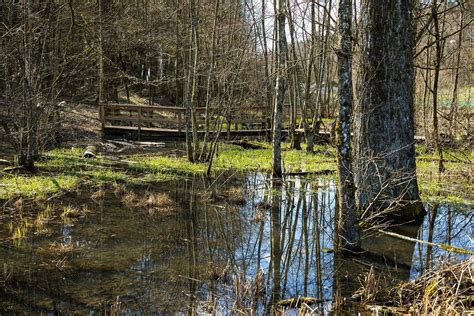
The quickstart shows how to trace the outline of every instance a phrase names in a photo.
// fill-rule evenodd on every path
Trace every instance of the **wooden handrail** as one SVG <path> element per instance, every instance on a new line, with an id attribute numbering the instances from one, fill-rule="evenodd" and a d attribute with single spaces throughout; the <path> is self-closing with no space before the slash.
<path id="1" fill-rule="evenodd" d="M 183 107 L 169 106 L 153 105 L 131 104 L 109 103 L 101 103 L 106 108 L 118 109 L 116 108 L 125 109 L 140 109 L 138 108 L 149 110 L 165 111 L 176 112 L 185 112 L 187 108 Z M 269 110 L 267 106 L 240 106 L 233 109 L 246 110 L 256 110 L 267 111 Z M 207 109 L 204 107 L 196 107 L 196 111 L 203 112 Z M 215 110 L 215 108 L 211 108 L 211 110 Z"/>
<path id="2" fill-rule="evenodd" d="M 103 131 L 106 127 L 109 129 L 114 127 L 137 132 L 137 137 L 140 138 L 142 133 L 152 130 L 175 131 L 179 137 L 184 130 L 184 119 L 186 108 L 182 107 L 170 106 L 135 104 L 105 103 L 100 102 L 100 115 Z M 209 109 L 212 117 L 216 119 L 219 117 L 226 121 L 228 134 L 232 124 L 243 133 L 259 131 L 266 131 L 270 125 L 268 122 L 271 112 L 267 106 L 239 106 L 234 108 L 231 114 L 224 117 L 224 114 L 215 113 L 219 109 L 213 108 Z M 200 125 L 197 129 L 202 130 L 202 125 L 205 121 L 202 116 L 206 111 L 205 107 L 194 108 L 198 114 L 197 120 Z M 255 129 L 256 125 L 260 128 Z"/>

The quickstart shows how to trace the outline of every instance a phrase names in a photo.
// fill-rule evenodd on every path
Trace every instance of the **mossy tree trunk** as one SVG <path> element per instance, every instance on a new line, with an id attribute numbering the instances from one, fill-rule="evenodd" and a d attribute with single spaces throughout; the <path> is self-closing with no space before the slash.
<path id="1" fill-rule="evenodd" d="M 362 38 L 360 60 L 360 71 L 358 89 L 358 98 L 354 114 L 354 177 L 356 189 L 356 203 L 363 218 L 390 217 L 399 221 L 411 220 L 419 217 L 424 213 L 419 198 L 416 173 L 414 139 L 413 96 L 413 49 L 414 45 L 412 15 L 413 1 L 409 0 L 392 1 L 388 0 L 364 0 L 361 21 Z"/>

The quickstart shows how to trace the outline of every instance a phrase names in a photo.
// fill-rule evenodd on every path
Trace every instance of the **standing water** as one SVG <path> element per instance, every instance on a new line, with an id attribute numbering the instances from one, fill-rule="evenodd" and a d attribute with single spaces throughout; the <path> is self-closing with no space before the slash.
<path id="1" fill-rule="evenodd" d="M 329 313 L 340 296 L 349 297 L 361 286 L 370 266 L 389 277 L 391 284 L 418 276 L 444 258 L 466 259 L 467 255 L 454 254 L 438 248 L 374 233 L 367 233 L 362 242 L 369 255 L 364 259 L 335 257 L 333 250 L 336 192 L 334 179 L 289 177 L 278 190 L 272 189 L 268 176 L 258 172 L 245 175 L 222 177 L 214 181 L 197 178 L 164 183 L 127 192 L 118 189 L 91 196 L 90 192 L 78 192 L 58 202 L 26 208 L 14 216 L 0 216 L 0 312 L 48 315 L 56 313 L 102 315 L 144 315 L 168 313 L 268 313 L 277 303 L 286 304 L 282 300 L 300 297 L 311 298 L 308 302 L 315 313 Z M 472 210 L 462 205 L 426 205 L 428 214 L 421 225 L 397 227 L 395 232 L 420 240 L 472 249 Z"/>

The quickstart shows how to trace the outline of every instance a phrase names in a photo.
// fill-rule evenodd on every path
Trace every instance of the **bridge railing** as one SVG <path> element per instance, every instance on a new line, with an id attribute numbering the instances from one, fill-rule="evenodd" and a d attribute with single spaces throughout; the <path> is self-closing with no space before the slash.
<path id="1" fill-rule="evenodd" d="M 182 107 L 176 107 L 149 105 L 106 103 L 100 104 L 100 117 L 103 129 L 109 128 L 113 127 L 138 131 L 139 135 L 142 131 L 174 131 L 180 134 L 185 131 L 185 117 L 186 109 Z M 233 108 L 230 114 L 226 115 L 214 108 L 209 108 L 209 115 L 210 121 L 215 122 L 216 119 L 221 119 L 224 123 L 223 131 L 228 130 L 265 130 L 270 128 L 270 117 L 271 113 L 267 107 L 259 106 L 253 107 L 239 107 Z M 205 130 L 205 120 L 206 108 L 202 107 L 196 107 L 196 121 L 199 130 Z"/>

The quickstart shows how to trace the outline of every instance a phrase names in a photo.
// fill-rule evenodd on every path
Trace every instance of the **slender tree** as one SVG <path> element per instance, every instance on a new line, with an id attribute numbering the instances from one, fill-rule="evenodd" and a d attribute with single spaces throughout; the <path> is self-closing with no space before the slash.
<path id="1" fill-rule="evenodd" d="M 351 122 L 353 98 L 352 79 L 352 42 L 351 35 L 352 13 L 352 0 L 339 0 L 338 18 L 338 28 L 340 39 L 338 58 L 339 98 L 339 114 L 337 122 L 337 158 L 339 181 L 338 185 L 339 203 L 338 229 L 340 245 L 342 249 L 358 248 L 359 244 L 359 236 L 355 198 L 355 191 L 351 163 L 351 148 L 350 144 L 351 136 Z"/>
<path id="2" fill-rule="evenodd" d="M 188 160 L 192 162 L 195 161 L 197 150 L 197 132 L 195 108 L 196 80 L 197 49 L 197 25 L 196 0 L 189 0 L 190 29 L 188 65 L 187 74 L 186 97 L 185 101 L 186 103 L 186 147 Z"/>
<path id="3" fill-rule="evenodd" d="M 282 174 L 281 145 L 282 113 L 286 87 L 286 62 L 287 46 L 285 30 L 286 16 L 285 0 L 277 0 L 275 7 L 275 18 L 277 38 L 277 50 L 276 73 L 277 74 L 275 88 L 274 112 L 273 135 L 273 166 L 272 173 L 274 177 L 281 178 Z"/>
<path id="4" fill-rule="evenodd" d="M 444 47 L 444 40 L 441 39 L 442 35 L 442 27 L 440 31 L 438 12 L 438 5 L 437 0 L 433 0 L 431 12 L 433 21 L 434 28 L 435 46 L 435 58 L 434 73 L 432 93 L 433 95 L 433 138 L 438 156 L 438 171 L 441 173 L 445 171 L 443 155 L 441 143 L 439 138 L 438 107 L 438 100 L 439 80 Z"/>

